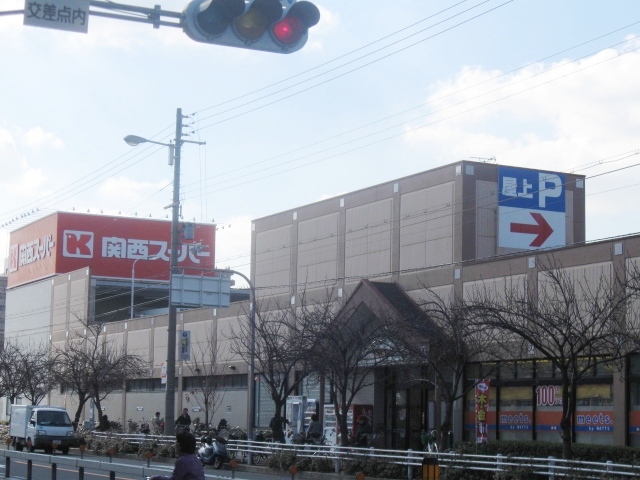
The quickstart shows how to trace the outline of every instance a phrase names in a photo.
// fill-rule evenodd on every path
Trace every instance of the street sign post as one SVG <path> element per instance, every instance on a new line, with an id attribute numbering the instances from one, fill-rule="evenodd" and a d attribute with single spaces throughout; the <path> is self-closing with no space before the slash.
<path id="1" fill-rule="evenodd" d="M 510 167 L 499 167 L 498 228 L 498 247 L 530 250 L 562 246 L 566 245 L 566 221 L 565 178 L 562 174 Z"/>

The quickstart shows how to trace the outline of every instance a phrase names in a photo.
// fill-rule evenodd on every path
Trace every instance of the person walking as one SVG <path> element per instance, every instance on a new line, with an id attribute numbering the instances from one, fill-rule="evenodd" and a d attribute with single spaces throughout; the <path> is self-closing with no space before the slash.
<path id="1" fill-rule="evenodd" d="M 158 435 L 164 432 L 164 420 L 161 416 L 160 412 L 156 412 L 152 422 L 154 434 Z"/>
<path id="2" fill-rule="evenodd" d="M 110 430 L 111 426 L 110 427 L 110 422 L 107 415 L 105 414 L 100 417 L 100 420 L 96 430 L 101 431 L 105 431 Z"/>
<path id="3" fill-rule="evenodd" d="M 355 445 L 353 446 L 363 447 L 367 447 L 369 444 L 369 437 L 372 433 L 372 427 L 365 415 L 360 415 L 358 418 L 358 422 L 356 428 L 354 437 Z"/>
<path id="4" fill-rule="evenodd" d="M 277 417 L 273 416 L 270 421 L 269 426 L 272 431 L 272 438 L 274 442 L 285 443 L 285 430 L 289 424 L 289 421 L 285 418 L 280 417 L 280 422 L 278 422 Z"/>
<path id="5" fill-rule="evenodd" d="M 175 463 L 173 472 L 171 476 L 156 476 L 150 477 L 150 480 L 205 480 L 205 476 L 203 466 L 201 460 L 195 455 L 196 449 L 196 438 L 191 432 L 183 431 L 176 434 L 177 447 L 178 457 Z"/>

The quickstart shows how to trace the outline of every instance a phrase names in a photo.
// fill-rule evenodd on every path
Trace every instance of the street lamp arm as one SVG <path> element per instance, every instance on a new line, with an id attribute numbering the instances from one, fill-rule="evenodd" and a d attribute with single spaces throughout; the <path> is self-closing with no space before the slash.
<path id="1" fill-rule="evenodd" d="M 128 135 L 123 139 L 127 144 L 132 146 L 136 146 L 142 143 L 150 143 L 170 147 L 173 145 L 171 144 L 151 140 L 135 135 Z"/>

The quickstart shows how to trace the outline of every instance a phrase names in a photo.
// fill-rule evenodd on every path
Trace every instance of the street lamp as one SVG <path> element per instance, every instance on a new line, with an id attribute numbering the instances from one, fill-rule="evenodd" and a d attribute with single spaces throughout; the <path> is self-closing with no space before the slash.
<path id="1" fill-rule="evenodd" d="M 250 292 L 250 322 L 251 326 L 250 351 L 250 358 L 248 372 L 248 379 L 247 392 L 248 398 L 247 423 L 247 432 L 251 441 L 254 437 L 255 418 L 256 412 L 255 373 L 255 360 L 256 338 L 256 298 L 255 289 L 249 278 L 240 272 L 229 269 L 214 269 L 215 273 L 237 274 L 245 280 L 249 286 Z M 253 454 L 249 453 L 250 457 Z M 251 464 L 251 457 L 249 461 Z"/>
<path id="2" fill-rule="evenodd" d="M 134 290 L 135 270 L 135 266 L 138 261 L 143 259 L 146 260 L 154 260 L 158 258 L 157 256 L 151 256 L 149 257 L 143 257 L 135 259 L 132 266 L 131 281 L 131 291 L 130 314 L 130 318 L 133 319 L 134 317 Z"/>
<path id="3" fill-rule="evenodd" d="M 125 137 L 124 136 L 124 141 L 131 146 L 136 146 L 142 143 L 151 143 L 166 146 L 172 146 L 174 145 L 150 140 L 147 139 L 136 135 L 135 135 L 129 135 Z"/>
<path id="4" fill-rule="evenodd" d="M 170 147 L 170 162 L 174 167 L 173 193 L 172 210 L 171 235 L 170 264 L 170 291 L 171 293 L 171 282 L 178 265 L 178 248 L 180 244 L 179 228 L 180 176 L 181 147 L 183 143 L 193 143 L 202 145 L 207 142 L 184 140 L 182 137 L 183 117 L 181 108 L 178 108 L 176 114 L 176 130 L 175 145 L 150 140 L 134 135 L 129 135 L 124 138 L 125 142 L 133 147 L 143 143 L 152 143 Z M 177 308 L 169 294 L 169 304 L 167 342 L 167 356 L 165 406 L 165 435 L 175 435 L 175 381 Z"/>

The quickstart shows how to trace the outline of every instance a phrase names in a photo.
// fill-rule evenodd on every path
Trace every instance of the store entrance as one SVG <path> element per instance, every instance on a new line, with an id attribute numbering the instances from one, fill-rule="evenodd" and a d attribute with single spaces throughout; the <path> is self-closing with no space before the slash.
<path id="1" fill-rule="evenodd" d="M 435 414 L 434 389 L 426 386 L 414 386 L 407 388 L 396 388 L 390 385 L 386 393 L 386 428 L 388 448 L 423 450 L 420 438 L 420 434 L 423 428 L 434 429 L 436 415 Z"/>

